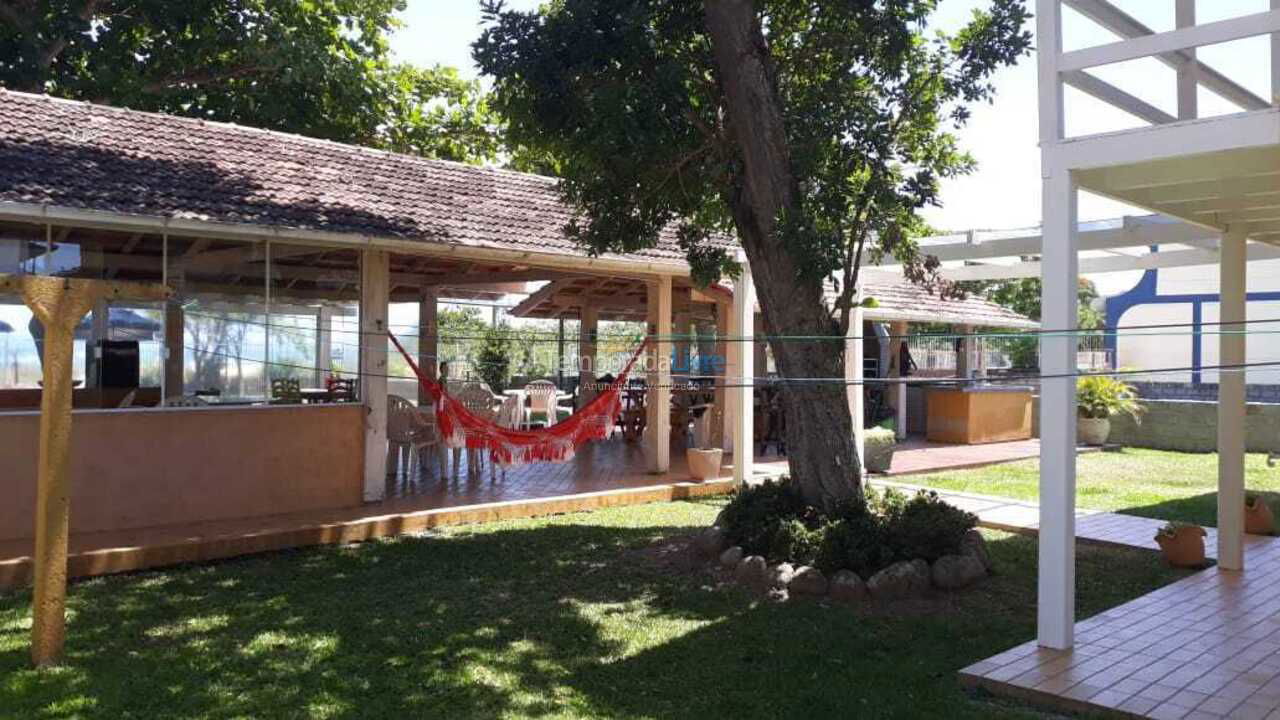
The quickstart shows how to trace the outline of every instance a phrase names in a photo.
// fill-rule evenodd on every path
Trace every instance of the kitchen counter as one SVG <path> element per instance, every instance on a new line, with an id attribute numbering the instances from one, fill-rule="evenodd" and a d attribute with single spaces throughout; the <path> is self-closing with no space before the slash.
<path id="1" fill-rule="evenodd" d="M 1032 387 L 1024 386 L 972 384 L 952 387 L 937 386 L 926 389 L 927 439 L 933 442 L 956 444 L 976 444 L 1030 439 L 1032 435 Z"/>

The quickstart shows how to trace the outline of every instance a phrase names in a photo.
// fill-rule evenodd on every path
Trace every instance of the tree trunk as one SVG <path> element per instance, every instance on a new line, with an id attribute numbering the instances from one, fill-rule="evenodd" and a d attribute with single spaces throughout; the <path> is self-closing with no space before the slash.
<path id="1" fill-rule="evenodd" d="M 844 339 L 826 306 L 821 283 L 800 281 L 800 267 L 778 231 L 776 220 L 783 211 L 796 213 L 798 195 L 771 60 L 753 0 L 704 0 L 707 24 L 726 110 L 726 129 L 740 157 L 737 188 L 725 198 L 734 216 L 735 225 L 753 271 L 767 334 L 822 339 L 769 341 L 781 377 L 800 380 L 782 387 L 789 469 L 808 502 L 825 509 L 842 500 L 861 496 L 860 469 L 844 383 Z"/>

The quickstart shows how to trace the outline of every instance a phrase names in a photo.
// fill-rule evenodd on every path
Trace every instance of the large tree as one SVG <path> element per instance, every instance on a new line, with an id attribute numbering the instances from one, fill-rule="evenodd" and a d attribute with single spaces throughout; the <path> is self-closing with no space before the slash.
<path id="1" fill-rule="evenodd" d="M 399 25 L 394 14 L 405 6 L 402 0 L 0 0 L 0 85 L 14 89 L 253 126 L 473 163 L 497 158 L 497 123 L 478 84 L 460 79 L 453 68 L 420 68 L 391 62 L 387 35 Z"/>
<path id="2" fill-rule="evenodd" d="M 564 198 L 581 212 L 567 232 L 594 253 L 653 246 L 662 228 L 675 224 L 699 282 L 734 273 L 735 265 L 714 236 L 727 231 L 739 237 L 756 280 L 766 332 L 781 376 L 790 379 L 783 392 L 790 469 L 810 502 L 824 507 L 859 494 L 859 469 L 843 378 L 843 351 L 862 256 L 891 252 L 903 260 L 915 281 L 935 284 L 936 261 L 921 257 L 908 239 L 920 223 L 916 211 L 937 200 L 939 178 L 970 171 L 974 161 L 958 149 L 951 130 L 968 118 L 965 106 L 991 96 L 990 74 L 1028 51 L 1030 39 L 1022 0 L 993 0 L 956 34 L 925 36 L 935 0 L 554 0 L 538 12 L 511 12 L 496 0 L 485 0 L 487 28 L 474 46 L 474 58 L 495 83 L 495 105 L 508 121 L 509 141 L 554 157 Z"/>

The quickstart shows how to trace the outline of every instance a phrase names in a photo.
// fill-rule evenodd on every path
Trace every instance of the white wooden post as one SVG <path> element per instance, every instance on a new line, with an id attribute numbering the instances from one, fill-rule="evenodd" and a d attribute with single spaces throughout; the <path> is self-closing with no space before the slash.
<path id="1" fill-rule="evenodd" d="M 598 330 L 598 308 L 584 305 L 580 310 L 579 347 L 579 384 L 578 391 L 579 407 L 593 400 L 597 393 L 595 388 L 598 356 L 597 334 Z"/>
<path id="2" fill-rule="evenodd" d="M 360 295 L 360 360 L 361 400 L 366 409 L 365 430 L 365 468 L 363 497 L 366 502 L 380 501 L 385 498 L 387 467 L 387 400 L 388 340 L 386 336 L 389 298 L 389 255 L 384 251 L 366 250 L 362 252 Z"/>
<path id="3" fill-rule="evenodd" d="M 855 446 L 862 475 L 866 476 L 865 457 L 865 415 L 864 368 L 864 312 L 861 306 L 862 299 L 861 286 L 856 291 L 853 299 L 854 305 L 845 341 L 844 361 L 847 401 L 851 418 Z"/>
<path id="4" fill-rule="evenodd" d="M 1271 102 L 1273 106 L 1280 105 L 1280 33 L 1272 33 L 1270 37 L 1270 54 Z M 1269 7 L 1273 10 L 1280 9 L 1280 0 L 1270 0 Z"/>
<path id="5" fill-rule="evenodd" d="M 754 415 L 753 389 L 754 371 L 754 351 L 753 346 L 754 326 L 755 290 L 750 267 L 744 252 L 739 252 L 738 259 L 743 271 L 735 282 L 731 318 L 731 334 L 736 335 L 728 342 L 732 358 L 731 369 L 727 382 L 733 386 L 728 394 L 733 397 L 730 408 L 732 427 L 734 465 L 734 483 L 739 486 L 745 485 L 753 477 L 754 451 L 753 425 Z"/>
<path id="6" fill-rule="evenodd" d="M 659 337 L 650 350 L 655 362 L 650 363 L 646 403 L 647 417 L 647 441 L 646 446 L 647 466 L 650 473 L 660 474 L 668 472 L 670 467 L 670 445 L 671 437 L 670 414 L 671 383 L 670 360 L 672 352 L 672 280 L 670 276 L 663 276 L 648 284 L 648 302 L 650 319 L 650 333 Z"/>
<path id="7" fill-rule="evenodd" d="M 1243 570 L 1243 511 L 1245 500 L 1244 475 L 1246 403 L 1246 370 L 1242 367 L 1246 361 L 1246 330 L 1247 240 L 1245 232 L 1230 229 L 1222 238 L 1220 260 L 1220 359 L 1218 413 L 1218 566 L 1225 570 Z"/>
<path id="8" fill-rule="evenodd" d="M 1041 394 L 1040 509 L 1039 548 L 1038 635 L 1040 646 L 1065 650 L 1073 645 L 1075 574 L 1076 394 L 1076 345 L 1078 271 L 1077 186 L 1074 177 L 1063 169 L 1044 179 L 1044 206 L 1042 296 L 1042 327 L 1049 332 L 1040 339 Z"/>
<path id="9" fill-rule="evenodd" d="M 890 390 L 893 397 L 893 405 L 895 412 L 895 438 L 900 441 L 907 438 L 907 414 L 906 410 L 907 400 L 907 384 L 901 381 L 907 370 L 901 365 L 902 349 L 907 341 L 906 337 L 909 327 L 907 322 L 893 322 L 890 326 L 890 332 L 892 336 L 890 343 L 890 371 L 889 376 L 897 381 Z"/>
<path id="10" fill-rule="evenodd" d="M 1198 65 L 1195 61 L 1196 55 L 1196 48 L 1188 48 L 1182 52 L 1194 60 L 1179 66 L 1176 71 L 1177 93 L 1177 114 L 1179 120 L 1195 119 L 1198 115 Z M 1175 13 L 1175 24 L 1177 28 L 1193 27 L 1196 23 L 1195 0 L 1176 0 Z"/>

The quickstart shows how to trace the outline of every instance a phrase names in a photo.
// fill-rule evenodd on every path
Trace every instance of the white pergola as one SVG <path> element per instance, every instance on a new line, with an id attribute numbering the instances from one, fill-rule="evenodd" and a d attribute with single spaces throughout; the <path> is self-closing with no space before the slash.
<path id="1" fill-rule="evenodd" d="M 1197 60 L 1195 48 L 1260 36 L 1270 36 L 1271 98 L 1280 98 L 1280 0 L 1270 0 L 1271 10 L 1197 25 L 1194 0 L 1176 0 L 1176 30 L 1156 33 L 1103 0 L 1037 0 L 1036 16 L 1039 77 L 1039 115 L 1043 181 L 1042 322 L 1047 330 L 1070 330 L 1076 327 L 1078 275 L 1088 267 L 1080 255 L 1089 234 L 1078 232 L 1077 194 L 1083 190 L 1167 215 L 1204 230 L 1208 236 L 1186 238 L 1189 249 L 1171 255 L 1209 251 L 1202 258 L 1219 266 L 1221 306 L 1220 362 L 1227 367 L 1245 363 L 1245 280 L 1248 259 L 1275 256 L 1273 248 L 1248 242 L 1272 243 L 1280 239 L 1280 111 L 1273 100 L 1261 99 Z M 1074 337 L 1063 334 L 1041 338 L 1041 446 L 1038 637 L 1041 646 L 1066 649 L 1074 645 L 1076 422 Z M 1243 570 L 1245 378 L 1243 369 L 1223 369 L 1219 384 L 1218 565 L 1229 572 Z M 1158 110 L 1090 73 L 1091 68 L 1152 57 L 1176 69 L 1177 116 Z M 1065 135 L 1064 89 L 1068 84 L 1152 124 L 1132 130 L 1076 137 Z M 1115 42 L 1063 52 L 1063 7 L 1071 7 L 1121 37 Z M 1196 95 L 1201 86 L 1241 108 L 1237 114 L 1200 118 Z"/>

